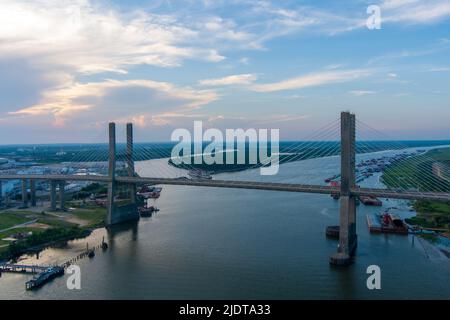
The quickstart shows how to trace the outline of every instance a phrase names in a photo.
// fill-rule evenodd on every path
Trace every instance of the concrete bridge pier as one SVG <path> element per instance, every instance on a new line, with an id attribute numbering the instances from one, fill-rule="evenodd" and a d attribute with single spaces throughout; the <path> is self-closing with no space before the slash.
<path id="1" fill-rule="evenodd" d="M 340 218 L 339 241 L 338 251 L 330 257 L 330 264 L 337 265 L 348 265 L 352 263 L 352 257 L 355 251 L 357 245 L 356 224 L 356 197 L 350 192 L 356 186 L 355 177 L 355 157 L 356 153 L 355 120 L 355 115 L 343 111 L 341 115 L 341 163 Z"/>
<path id="2" fill-rule="evenodd" d="M 116 136 L 115 123 L 109 123 L 109 144 L 108 167 L 108 176 L 110 180 L 108 183 L 107 196 L 107 218 L 106 224 L 109 225 L 113 224 L 114 220 L 114 201 L 116 185 L 115 179 L 116 151 Z"/>
<path id="3" fill-rule="evenodd" d="M 127 143 L 126 155 L 127 173 L 129 177 L 134 177 L 135 175 L 135 171 L 133 155 L 133 127 L 132 123 L 127 123 L 126 127 Z M 129 184 L 130 199 L 131 203 L 135 204 L 136 202 L 136 184 L 132 183 L 134 184 Z"/>
<path id="4" fill-rule="evenodd" d="M 32 179 L 30 181 L 30 199 L 31 205 L 32 207 L 36 207 L 36 181 Z"/>
<path id="5" fill-rule="evenodd" d="M 50 183 L 50 210 L 52 211 L 56 211 L 56 191 L 57 182 L 53 180 L 51 180 Z"/>
<path id="6" fill-rule="evenodd" d="M 21 191 L 22 197 L 22 208 L 27 208 L 28 206 L 28 196 L 27 181 L 26 179 L 22 179 L 22 187 Z"/>
<path id="7" fill-rule="evenodd" d="M 66 182 L 64 181 L 59 181 L 59 194 L 60 206 L 60 210 L 63 211 L 65 210 L 65 188 Z"/>
<path id="8" fill-rule="evenodd" d="M 116 163 L 116 139 L 115 124 L 110 122 L 109 127 L 109 148 L 108 173 L 109 180 L 108 185 L 107 208 L 107 215 L 106 224 L 109 226 L 127 221 L 139 219 L 139 213 L 138 213 L 135 201 L 135 187 L 130 187 L 130 193 L 133 193 L 130 203 L 123 205 L 117 205 L 115 202 L 115 198 L 117 183 L 115 175 Z M 132 125 L 127 123 L 127 165 L 128 175 L 134 176 L 133 147 Z"/>

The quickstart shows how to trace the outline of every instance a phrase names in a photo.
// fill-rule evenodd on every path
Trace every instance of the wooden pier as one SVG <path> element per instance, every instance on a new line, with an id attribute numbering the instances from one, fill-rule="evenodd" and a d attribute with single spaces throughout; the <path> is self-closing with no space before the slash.
<path id="1" fill-rule="evenodd" d="M 40 273 L 48 269 L 51 266 L 44 266 L 30 265 L 10 264 L 0 264 L 0 273 L 4 272 L 15 273 L 22 273 L 35 274 Z"/>

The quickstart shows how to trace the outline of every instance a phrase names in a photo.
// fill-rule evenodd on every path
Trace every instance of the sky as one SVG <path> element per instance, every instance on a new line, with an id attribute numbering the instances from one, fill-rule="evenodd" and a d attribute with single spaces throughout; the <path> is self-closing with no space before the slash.
<path id="1" fill-rule="evenodd" d="M 355 0 L 351 1 L 199 0 L 130 1 L 108 0 L 1 0 L 0 8 L 0 144 L 98 142 L 106 141 L 107 122 L 117 122 L 120 138 L 126 122 L 134 122 L 137 141 L 169 141 L 172 131 L 181 127 L 192 131 L 194 121 L 202 120 L 205 128 L 256 128 L 279 129 L 282 140 L 297 140 L 338 118 L 341 111 L 348 110 L 356 113 L 358 119 L 394 139 L 450 139 L 450 0 Z M 371 4 L 380 8 L 381 28 L 369 29 L 365 23 L 372 13 L 366 11 Z"/>

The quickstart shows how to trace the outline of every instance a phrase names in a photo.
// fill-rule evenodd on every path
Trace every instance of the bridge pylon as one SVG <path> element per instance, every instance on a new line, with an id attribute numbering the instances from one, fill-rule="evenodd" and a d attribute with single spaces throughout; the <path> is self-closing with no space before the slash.
<path id="1" fill-rule="evenodd" d="M 115 200 L 118 183 L 116 179 L 116 128 L 115 123 L 109 123 L 109 142 L 108 165 L 108 180 L 107 207 L 107 212 L 106 225 L 110 226 L 116 224 L 131 220 L 135 220 L 139 219 L 139 215 L 136 203 L 136 198 L 135 185 L 133 184 L 128 185 L 130 195 L 129 203 L 118 205 Z M 127 124 L 127 137 L 126 156 L 127 174 L 130 176 L 134 176 L 133 146 L 133 133 L 132 124 Z"/>
<path id="2" fill-rule="evenodd" d="M 338 251 L 330 257 L 330 263 L 334 265 L 346 265 L 351 264 L 353 255 L 356 249 L 357 244 L 356 223 L 356 199 L 351 191 L 356 185 L 355 179 L 356 153 L 356 124 L 355 115 L 348 112 L 341 112 L 341 175 L 340 198 L 340 217 L 339 242 Z"/>

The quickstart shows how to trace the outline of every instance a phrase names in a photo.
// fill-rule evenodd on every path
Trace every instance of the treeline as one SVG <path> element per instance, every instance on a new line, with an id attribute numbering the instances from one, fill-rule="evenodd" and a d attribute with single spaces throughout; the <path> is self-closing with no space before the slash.
<path id="1" fill-rule="evenodd" d="M 13 258 L 19 256 L 29 250 L 33 248 L 52 243 L 58 241 L 66 241 L 85 237 L 89 235 L 91 231 L 77 227 L 71 227 L 69 228 L 54 228 L 45 230 L 41 232 L 37 232 L 22 240 L 18 240 L 17 242 L 10 244 L 8 250 L 3 253 L 1 258 L 5 259 L 8 258 Z"/>
<path id="2" fill-rule="evenodd" d="M 107 186 L 103 184 L 97 183 L 92 183 L 87 186 L 82 188 L 79 192 L 75 193 L 74 198 L 77 199 L 84 199 L 88 197 L 92 194 L 96 195 L 101 194 L 106 194 L 107 192 Z"/>

